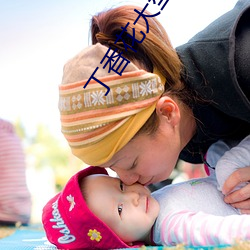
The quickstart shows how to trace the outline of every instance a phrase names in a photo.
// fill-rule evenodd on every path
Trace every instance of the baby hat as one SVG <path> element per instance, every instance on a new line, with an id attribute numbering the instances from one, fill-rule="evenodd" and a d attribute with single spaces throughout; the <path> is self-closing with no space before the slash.
<path id="1" fill-rule="evenodd" d="M 48 202 L 43 209 L 42 220 L 47 237 L 49 241 L 60 249 L 105 249 L 132 248 L 123 242 L 110 228 L 91 212 L 87 205 L 80 188 L 79 181 L 86 176 L 97 174 L 103 174 L 108 175 L 107 171 L 103 168 L 91 166 L 80 171 L 70 178 L 63 190 Z M 132 246 L 137 248 L 138 246 Z"/>
<path id="2" fill-rule="evenodd" d="M 134 64 L 112 49 L 97 43 L 97 44 L 87 47 L 66 63 L 64 67 L 62 83 L 59 87 L 59 107 L 61 123 L 61 131 L 68 142 L 73 154 L 89 165 L 98 166 L 110 160 L 116 152 L 117 152 L 129 142 L 145 123 L 154 111 L 158 100 L 164 91 L 165 80 L 156 69 L 157 74 L 141 70 Z M 124 67 L 124 72 L 117 71 L 117 67 L 113 68 L 114 64 L 123 69 Z"/>

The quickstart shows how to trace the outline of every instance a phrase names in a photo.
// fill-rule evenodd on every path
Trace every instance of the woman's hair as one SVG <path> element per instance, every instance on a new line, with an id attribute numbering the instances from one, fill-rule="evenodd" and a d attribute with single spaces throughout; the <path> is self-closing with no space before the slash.
<path id="1" fill-rule="evenodd" d="M 124 57 L 138 65 L 139 64 L 145 71 L 152 72 L 156 69 L 166 78 L 165 89 L 165 93 L 177 98 L 182 103 L 189 105 L 191 102 L 190 98 L 192 98 L 187 87 L 181 82 L 181 74 L 182 64 L 176 52 L 171 43 L 165 30 L 156 18 L 152 17 L 146 17 L 149 25 L 149 32 L 146 33 L 147 28 L 146 23 L 143 17 L 139 18 L 136 24 L 133 24 L 138 17 L 138 14 L 134 10 L 142 11 L 142 8 L 136 6 L 125 5 L 116 8 L 101 12 L 92 17 L 91 28 L 92 44 L 100 43 L 114 50 L 117 48 L 118 53 L 123 52 Z M 158 129 L 158 121 L 156 112 L 154 112 L 138 133 L 143 133 L 152 134 Z M 122 40 L 117 40 L 116 44 L 117 35 L 120 35 L 122 31 L 122 26 L 124 29 L 129 21 L 129 24 L 122 36 L 122 38 L 126 44 L 132 47 L 137 51 L 135 52 L 129 48 L 125 48 Z M 140 31 L 142 31 L 146 36 L 142 43 L 136 43 L 132 46 L 133 29 L 134 27 L 135 37 L 138 41 L 141 41 L 143 37 Z M 151 13 L 144 11 L 146 15 Z M 131 37 L 127 36 L 128 33 Z"/>

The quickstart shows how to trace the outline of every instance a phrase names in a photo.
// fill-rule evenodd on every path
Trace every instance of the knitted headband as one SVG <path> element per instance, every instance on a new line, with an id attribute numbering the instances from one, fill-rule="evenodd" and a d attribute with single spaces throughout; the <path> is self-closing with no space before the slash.
<path id="1" fill-rule="evenodd" d="M 63 190 L 48 202 L 43 209 L 42 220 L 47 237 L 49 241 L 60 249 L 106 249 L 129 248 L 135 248 L 140 246 L 138 245 L 130 246 L 123 242 L 108 226 L 92 213 L 88 207 L 81 191 L 79 182 L 84 178 L 90 175 L 99 174 L 109 175 L 104 168 L 94 167 L 89 167 L 80 171 L 70 178 Z"/>
<path id="2" fill-rule="evenodd" d="M 127 66 L 121 75 L 111 71 L 108 66 L 104 67 L 107 63 L 104 59 L 107 52 L 108 48 L 100 44 L 96 44 L 85 49 L 78 54 L 65 65 L 63 79 L 62 83 L 59 87 L 59 107 L 61 118 L 62 131 L 70 146 L 74 155 L 81 159 L 86 163 L 90 165 L 99 165 L 104 163 L 111 159 L 114 154 L 127 144 L 145 123 L 151 115 L 155 109 L 156 103 L 164 91 L 164 86 L 165 80 L 159 77 L 159 74 L 155 74 L 140 70 L 131 62 Z M 97 79 L 110 88 L 109 94 L 105 95 L 108 89 L 95 80 Z M 98 65 L 98 70 L 95 71 L 94 79 L 88 80 Z M 113 58 L 119 55 L 114 52 Z M 83 88 L 87 82 L 86 88 Z M 117 65 L 121 64 L 118 61 Z"/>

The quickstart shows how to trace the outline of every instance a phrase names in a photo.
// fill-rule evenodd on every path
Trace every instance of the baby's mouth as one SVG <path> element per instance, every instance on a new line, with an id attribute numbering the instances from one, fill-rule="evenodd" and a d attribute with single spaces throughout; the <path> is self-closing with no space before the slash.
<path id="1" fill-rule="evenodd" d="M 148 211 L 149 203 L 149 200 L 147 196 L 146 197 L 146 210 L 145 208 L 147 214 Z"/>

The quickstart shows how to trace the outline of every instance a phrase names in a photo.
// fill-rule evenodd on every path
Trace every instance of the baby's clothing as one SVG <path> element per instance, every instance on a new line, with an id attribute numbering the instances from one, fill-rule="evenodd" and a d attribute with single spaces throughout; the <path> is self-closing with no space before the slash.
<path id="1" fill-rule="evenodd" d="M 210 166 L 214 167 L 216 164 L 216 172 L 211 168 L 209 177 L 196 179 L 168 186 L 156 191 L 152 194 L 158 201 L 160 205 L 160 213 L 153 228 L 153 240 L 156 245 L 174 245 L 181 243 L 193 246 L 215 245 L 222 244 L 232 244 L 237 238 L 244 239 L 250 239 L 250 215 L 240 215 L 239 211 L 223 201 L 224 196 L 220 190 L 228 176 L 234 171 L 239 168 L 248 166 L 250 162 L 250 136 L 248 136 L 237 146 L 228 151 L 230 148 L 226 143 L 219 141 L 210 147 L 207 156 L 207 160 Z M 216 174 L 219 177 L 216 179 Z"/>

